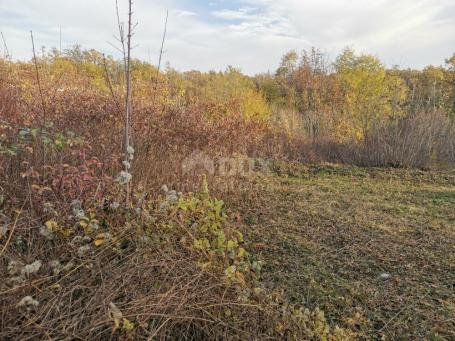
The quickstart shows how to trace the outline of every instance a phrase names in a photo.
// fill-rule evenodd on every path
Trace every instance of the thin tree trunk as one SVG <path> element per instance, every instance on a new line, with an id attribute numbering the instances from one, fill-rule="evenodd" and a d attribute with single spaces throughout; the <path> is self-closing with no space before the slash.
<path id="1" fill-rule="evenodd" d="M 34 64 L 35 68 L 35 74 L 39 92 L 41 101 L 43 114 L 42 119 L 42 124 L 44 128 L 46 125 L 46 105 L 44 97 L 40 79 L 38 65 L 36 56 L 34 40 L 33 33 L 34 32 L 30 31 L 31 37 Z"/>
<path id="2" fill-rule="evenodd" d="M 130 153 L 130 144 L 131 140 L 130 131 L 130 122 L 132 110 L 132 94 L 131 71 L 131 49 L 132 27 L 132 0 L 129 0 L 128 23 L 127 45 L 126 54 L 127 52 L 126 61 L 126 99 L 125 134 L 125 171 L 128 173 L 130 170 L 130 163 L 132 160 Z M 129 181 L 126 185 L 126 203 L 128 207 L 130 199 L 131 185 Z"/>
<path id="3" fill-rule="evenodd" d="M 162 40 L 159 57 L 158 68 L 158 74 L 159 74 L 161 66 L 162 61 L 162 57 L 164 49 L 165 40 L 167 31 L 168 17 L 169 12 L 167 10 L 166 15 L 166 17 L 164 29 Z"/>

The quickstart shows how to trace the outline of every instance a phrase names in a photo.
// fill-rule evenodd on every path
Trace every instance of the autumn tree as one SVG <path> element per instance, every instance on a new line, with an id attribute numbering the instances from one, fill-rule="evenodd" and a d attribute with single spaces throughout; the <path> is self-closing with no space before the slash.
<path id="1" fill-rule="evenodd" d="M 455 119 L 455 52 L 451 57 L 446 60 L 446 65 L 449 73 L 448 82 L 452 91 L 451 92 L 451 96 L 450 100 L 451 108 L 450 116 Z"/>
<path id="2" fill-rule="evenodd" d="M 407 89 L 399 78 L 392 75 L 388 75 L 384 66 L 379 59 L 371 55 L 365 54 L 357 55 L 351 48 L 347 48 L 336 58 L 335 67 L 344 98 L 344 104 L 342 109 L 342 119 L 338 122 L 336 134 L 338 138 L 342 140 L 354 137 L 358 140 L 362 140 L 367 137 L 369 130 L 376 124 L 385 119 L 400 114 L 393 109 L 399 106 L 393 106 L 393 101 L 399 101 L 403 100 Z"/>
<path id="3" fill-rule="evenodd" d="M 279 67 L 276 72 L 277 77 L 284 77 L 292 75 L 293 72 L 297 69 L 299 57 L 297 51 L 293 50 L 287 53 L 283 56 Z"/>
<path id="4" fill-rule="evenodd" d="M 185 73 L 183 76 L 185 80 L 184 90 L 188 101 L 196 100 L 205 105 L 216 109 L 211 115 L 208 111 L 209 116 L 217 116 L 221 114 L 232 114 L 235 107 L 241 113 L 246 120 L 267 120 L 271 112 L 262 92 L 258 91 L 255 84 L 252 79 L 244 75 L 240 70 L 230 66 L 223 72 L 215 72 L 203 73 L 195 71 Z"/>

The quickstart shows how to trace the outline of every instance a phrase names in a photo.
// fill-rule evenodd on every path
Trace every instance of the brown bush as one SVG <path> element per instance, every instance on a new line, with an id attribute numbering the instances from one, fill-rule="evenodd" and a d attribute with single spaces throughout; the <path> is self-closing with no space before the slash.
<path id="1" fill-rule="evenodd" d="M 220 256 L 219 250 L 205 249 L 204 235 L 198 237 L 198 226 L 213 218 L 212 200 L 206 210 L 198 210 L 191 216 L 185 216 L 191 209 L 174 204 L 165 209 L 160 208 L 167 200 L 158 194 L 163 183 L 174 189 L 189 191 L 199 187 L 202 172 L 182 173 L 182 161 L 198 149 L 215 161 L 222 157 L 300 158 L 300 139 L 279 132 L 264 122 L 245 119 L 235 106 L 226 108 L 226 115 L 208 118 L 205 106 L 197 103 L 171 103 L 165 105 L 141 98 L 136 103 L 132 125 L 135 156 L 132 172 L 135 185 L 131 207 L 114 210 L 113 205 L 124 200 L 124 193 L 114 180 L 121 169 L 122 132 L 123 120 L 121 112 L 110 94 L 87 86 L 85 78 L 55 89 L 50 88 L 50 76 L 44 73 L 46 122 L 43 121 L 43 108 L 29 69 L 25 67 L 16 74 L 0 73 L 9 81 L 0 83 L 0 98 L 8 100 L 1 108 L 2 118 L 0 129 L 0 307 L 0 339 L 194 339 L 265 339 L 328 337 L 331 333 L 321 311 L 311 312 L 291 306 L 278 295 L 264 291 L 257 280 L 253 264 L 255 259 L 239 249 L 233 259 Z M 235 222 L 213 224 L 218 230 L 220 240 L 242 243 L 233 239 Z M 237 191 L 241 176 L 233 176 L 231 190 Z M 76 219 L 82 213 L 74 209 L 75 203 L 85 209 L 84 217 Z M 226 189 L 220 184 L 213 192 L 221 193 Z M 239 251 L 244 262 L 236 263 Z M 226 214 L 217 205 L 216 214 Z M 337 328 L 334 335 L 345 333 Z M 197 243 L 203 245 L 202 249 L 195 248 Z M 165 91 L 157 86 L 155 92 Z"/>
<path id="2" fill-rule="evenodd" d="M 367 167 L 393 167 L 418 168 L 439 167 L 443 165 L 449 165 L 454 163 L 454 149 L 455 133 L 452 121 L 444 113 L 420 113 L 409 117 L 397 118 L 373 126 L 363 140 L 341 143 L 328 139 L 319 139 L 314 145 L 315 153 L 323 159 L 331 162 L 352 164 Z"/>

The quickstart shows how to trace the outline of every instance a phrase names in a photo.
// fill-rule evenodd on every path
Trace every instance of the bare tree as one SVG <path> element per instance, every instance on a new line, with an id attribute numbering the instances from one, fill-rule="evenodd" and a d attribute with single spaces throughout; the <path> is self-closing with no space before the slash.
<path id="1" fill-rule="evenodd" d="M 128 22 L 127 45 L 127 55 L 125 64 L 126 66 L 125 74 L 126 78 L 126 100 L 125 135 L 125 146 L 126 150 L 125 155 L 125 169 L 128 173 L 130 167 L 130 163 L 132 160 L 134 152 L 130 145 L 131 140 L 130 131 L 130 122 L 132 111 L 132 94 L 131 71 L 131 55 L 132 21 L 132 0 L 128 0 L 129 7 L 128 14 Z M 131 188 L 130 187 L 130 181 L 127 184 L 127 191 L 126 204 L 129 205 L 129 200 Z"/>
<path id="2" fill-rule="evenodd" d="M 9 52 L 5 37 L 4 36 L 3 32 L 0 32 L 4 47 L 5 55 L 4 54 L 5 59 L 9 59 L 11 56 Z"/>
<path id="3" fill-rule="evenodd" d="M 158 68 L 158 74 L 159 74 L 161 66 L 163 53 L 164 51 L 164 47 L 167 30 L 168 18 L 169 13 L 167 9 L 166 13 L 166 17 L 164 29 L 162 40 L 159 57 Z"/>
<path id="4" fill-rule="evenodd" d="M 119 11 L 118 0 L 116 0 L 116 9 L 119 34 L 118 40 L 121 46 L 120 50 L 123 56 L 124 71 L 125 83 L 126 83 L 124 129 L 124 162 L 123 160 L 124 170 L 120 176 L 120 181 L 126 185 L 126 205 L 129 206 L 131 187 L 131 176 L 130 172 L 131 166 L 134 156 L 134 149 L 131 144 L 131 126 L 132 104 L 132 91 L 131 68 L 131 55 L 132 45 L 131 45 L 134 28 L 132 22 L 132 13 L 133 0 L 128 0 L 128 19 L 126 36 L 125 33 L 124 25 L 121 20 Z"/>
<path id="5" fill-rule="evenodd" d="M 41 101 L 43 114 L 42 118 L 42 122 L 43 126 L 46 126 L 46 105 L 45 101 L 39 73 L 38 62 L 37 60 L 35 47 L 33 33 L 34 32 L 30 31 L 32 45 L 33 57 L 35 69 L 35 75 L 37 83 Z"/>

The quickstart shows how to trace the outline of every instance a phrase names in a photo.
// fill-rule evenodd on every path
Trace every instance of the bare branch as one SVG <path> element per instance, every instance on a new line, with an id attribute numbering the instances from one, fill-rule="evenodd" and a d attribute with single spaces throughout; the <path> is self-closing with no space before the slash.
<path id="1" fill-rule="evenodd" d="M 107 66 L 107 63 L 105 55 L 103 53 L 103 64 L 105 73 L 106 81 L 108 85 L 111 95 L 117 108 L 120 113 L 121 111 L 121 109 L 114 92 L 113 86 L 111 81 L 111 77 Z"/>
<path id="2" fill-rule="evenodd" d="M 0 32 L 1 34 L 2 39 L 4 47 L 5 53 L 5 59 L 9 59 L 11 56 L 9 52 L 5 37 L 4 36 L 3 32 Z"/>
<path id="3" fill-rule="evenodd" d="M 166 13 L 166 17 L 164 29 L 161 46 L 159 57 L 158 69 L 158 73 L 160 72 L 161 64 L 162 60 L 163 50 L 164 47 L 167 30 L 168 18 L 169 11 L 167 9 Z"/>
<path id="4" fill-rule="evenodd" d="M 116 0 L 116 7 L 117 21 L 119 33 L 119 36 L 118 41 L 120 42 L 121 46 L 121 51 L 123 55 L 124 68 L 125 72 L 125 78 L 126 76 L 126 67 L 127 69 L 126 60 L 126 52 L 125 41 L 124 24 L 125 23 L 121 22 L 120 15 L 119 11 L 118 0 Z"/>
<path id="5" fill-rule="evenodd" d="M 59 30 L 59 50 L 61 56 L 62 53 L 62 29 L 60 25 Z"/>
<path id="6" fill-rule="evenodd" d="M 38 87 L 41 100 L 42 107 L 43 113 L 42 122 L 43 126 L 46 126 L 46 105 L 44 97 L 40 79 L 38 64 L 36 56 L 35 46 L 34 41 L 33 33 L 34 32 L 30 31 L 32 46 L 33 53 L 33 57 L 35 69 L 35 74 Z"/>
<path id="7" fill-rule="evenodd" d="M 123 53 L 123 50 L 119 48 L 110 42 L 108 40 L 107 43 L 113 47 L 115 49 L 121 53 Z"/>

